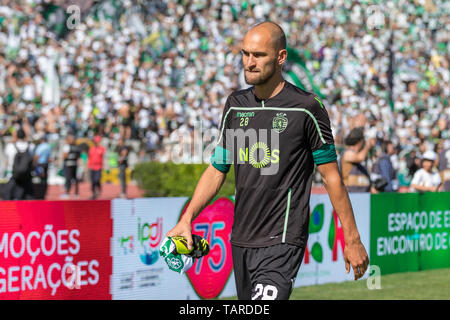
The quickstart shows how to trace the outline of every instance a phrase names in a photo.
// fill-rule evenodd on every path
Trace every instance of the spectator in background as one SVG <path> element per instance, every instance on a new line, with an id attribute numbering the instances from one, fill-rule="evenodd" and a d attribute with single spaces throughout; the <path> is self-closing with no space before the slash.
<path id="1" fill-rule="evenodd" d="M 371 185 L 370 176 L 365 164 L 368 154 L 374 143 L 374 139 L 369 139 L 366 144 L 364 137 L 364 132 L 362 127 L 358 127 L 353 129 L 347 137 L 346 137 L 344 142 L 346 146 L 343 152 L 341 160 L 341 170 L 344 183 L 347 186 L 348 192 L 371 192 Z"/>
<path id="2" fill-rule="evenodd" d="M 17 132 L 17 140 L 12 145 L 13 149 L 9 150 L 12 155 L 12 174 L 8 182 L 4 188 L 4 200 L 28 200 L 34 198 L 34 194 L 32 182 L 33 158 L 33 145 L 27 141 L 25 132 L 21 127 Z"/>
<path id="3" fill-rule="evenodd" d="M 130 151 L 129 147 L 125 144 L 125 138 L 121 137 L 117 146 L 117 152 L 119 155 L 118 163 L 119 169 L 119 177 L 121 185 L 121 193 L 120 197 L 122 198 L 126 198 L 126 190 L 127 186 L 126 175 L 126 171 L 128 167 L 128 156 Z"/>
<path id="4" fill-rule="evenodd" d="M 101 140 L 101 136 L 97 135 L 93 138 L 94 145 L 90 147 L 88 154 L 88 167 L 90 171 L 90 175 L 91 187 L 92 194 L 91 199 L 96 199 L 101 192 L 101 176 L 103 165 L 103 159 L 105 152 L 105 148 L 100 145 Z"/>
<path id="5" fill-rule="evenodd" d="M 423 192 L 430 191 L 434 192 L 438 191 L 441 184 L 441 178 L 439 173 L 434 170 L 434 164 L 437 158 L 436 152 L 429 150 L 424 152 L 422 159 L 422 168 L 416 171 L 414 175 L 410 185 L 411 191 L 416 191 Z"/>
<path id="6" fill-rule="evenodd" d="M 11 140 L 10 142 L 6 144 L 4 152 L 5 152 L 6 160 L 6 167 L 5 176 L 8 180 L 12 175 L 12 169 L 13 165 L 14 157 L 17 151 L 15 144 L 18 140 L 17 135 L 17 130 L 13 130 L 11 134 Z"/>
<path id="7" fill-rule="evenodd" d="M 375 189 L 379 192 L 396 192 L 398 189 L 397 173 L 393 165 L 391 160 L 391 156 L 395 154 L 395 149 L 393 143 L 390 141 L 384 140 L 381 144 L 381 153 L 378 158 L 374 165 L 372 170 Z M 377 187 L 376 181 L 383 182 L 383 186 Z"/>
<path id="8" fill-rule="evenodd" d="M 41 192 L 39 197 L 37 197 L 37 191 L 35 196 L 40 199 L 45 199 L 47 191 L 48 183 L 48 171 L 50 160 L 51 153 L 52 149 L 50 145 L 47 140 L 47 137 L 45 133 L 41 133 L 37 135 L 36 141 L 37 145 L 34 155 L 34 159 L 35 173 L 37 177 L 39 177 L 42 188 L 42 192 Z"/>
<path id="9" fill-rule="evenodd" d="M 444 146 L 442 151 L 439 154 L 439 171 L 441 176 L 442 184 L 440 191 L 450 191 L 450 146 L 449 144 Z"/>
<path id="10" fill-rule="evenodd" d="M 58 14 L 47 0 L 0 0 L 0 139 L 7 143 L 10 134 L 22 126 L 28 136 L 45 129 L 55 145 L 64 139 L 66 127 L 76 131 L 78 137 L 90 137 L 103 126 L 102 136 L 116 141 L 122 133 L 131 140 L 138 136 L 148 147 L 140 149 L 140 160 L 170 161 L 175 138 L 186 131 L 194 132 L 194 122 L 201 121 L 205 131 L 219 127 L 220 116 L 227 94 L 246 87 L 240 68 L 239 43 L 242 39 L 242 29 L 265 19 L 281 22 L 292 48 L 301 48 L 299 54 L 311 76 L 300 71 L 293 54 L 289 54 L 285 71 L 296 75 L 309 92 L 314 84 L 325 97 L 338 148 L 351 129 L 362 124 L 363 115 L 369 120 L 364 129 L 377 131 L 378 136 L 392 141 L 403 149 L 439 139 L 450 141 L 449 77 L 448 20 L 447 0 L 421 1 L 387 0 L 377 4 L 370 1 L 289 1 L 287 6 L 281 1 L 146 1 L 114 1 L 117 6 L 104 6 L 116 14 L 98 14 L 103 10 L 96 6 L 84 13 L 79 25 L 64 36 L 55 38 L 55 29 L 49 26 Z M 386 19 L 379 19 L 380 26 L 375 26 L 371 8 L 378 6 Z M 421 167 L 412 160 L 410 176 Z M 404 168 L 406 158 L 402 158 L 397 166 Z M 140 135 L 133 134 L 138 123 Z M 65 29 L 63 19 L 58 29 Z"/>
<path id="11" fill-rule="evenodd" d="M 421 168 L 421 161 L 419 157 L 417 157 L 417 153 L 415 150 L 411 150 L 411 151 L 406 159 L 406 163 L 408 171 L 408 175 L 412 178 L 414 176 L 415 172 Z"/>
<path id="12" fill-rule="evenodd" d="M 74 195 L 77 199 L 79 195 L 79 180 L 77 175 L 77 171 L 79 166 L 79 162 L 81 151 L 80 147 L 75 144 L 75 138 L 72 134 L 68 134 L 66 138 L 66 143 L 63 148 L 64 173 L 65 177 L 65 193 L 61 196 L 64 200 L 70 197 L 71 186 L 75 184 L 75 191 Z"/>

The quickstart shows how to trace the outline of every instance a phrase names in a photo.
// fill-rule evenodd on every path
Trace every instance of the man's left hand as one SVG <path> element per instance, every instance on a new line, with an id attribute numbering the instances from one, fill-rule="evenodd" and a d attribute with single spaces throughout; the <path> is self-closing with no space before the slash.
<path id="1" fill-rule="evenodd" d="M 350 271 L 350 265 L 354 271 L 355 281 L 362 277 L 366 271 L 368 267 L 369 263 L 369 259 L 366 251 L 363 245 L 360 240 L 350 243 L 346 243 L 344 251 L 344 256 L 346 272 L 349 273 Z"/>

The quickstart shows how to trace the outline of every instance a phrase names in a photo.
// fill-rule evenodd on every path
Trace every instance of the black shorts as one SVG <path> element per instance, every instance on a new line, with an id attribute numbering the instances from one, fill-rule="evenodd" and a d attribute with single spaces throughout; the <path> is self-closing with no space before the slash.
<path id="1" fill-rule="evenodd" d="M 65 169 L 65 174 L 66 182 L 70 183 L 69 184 L 69 186 L 71 182 L 74 181 L 76 182 L 77 178 L 77 174 L 76 176 L 77 170 L 77 166 L 66 166 Z"/>
<path id="2" fill-rule="evenodd" d="M 261 248 L 245 248 L 232 245 L 233 266 L 234 270 L 238 300 L 285 300 L 289 299 L 300 266 L 305 252 L 305 248 L 287 244 L 280 244 Z"/>

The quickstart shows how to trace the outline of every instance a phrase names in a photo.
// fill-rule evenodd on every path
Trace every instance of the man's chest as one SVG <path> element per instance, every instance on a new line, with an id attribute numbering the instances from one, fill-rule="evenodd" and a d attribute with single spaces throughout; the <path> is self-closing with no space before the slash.
<path id="1" fill-rule="evenodd" d="M 226 122 L 224 126 L 226 141 L 226 149 L 232 151 L 233 162 L 237 164 L 247 164 L 257 169 L 272 167 L 276 165 L 286 166 L 292 159 L 297 158 L 299 154 L 309 149 L 307 141 L 307 132 L 305 132 L 305 116 L 308 116 L 306 109 L 300 108 L 267 108 L 235 107 L 229 109 L 225 120 Z"/>
<path id="2" fill-rule="evenodd" d="M 272 146 L 277 145 L 284 148 L 294 145 L 301 145 L 305 140 L 307 134 L 304 129 L 305 117 L 308 111 L 302 108 L 269 108 L 233 107 L 228 110 L 224 127 L 227 140 L 241 146 L 251 146 L 259 142 L 263 142 Z"/>

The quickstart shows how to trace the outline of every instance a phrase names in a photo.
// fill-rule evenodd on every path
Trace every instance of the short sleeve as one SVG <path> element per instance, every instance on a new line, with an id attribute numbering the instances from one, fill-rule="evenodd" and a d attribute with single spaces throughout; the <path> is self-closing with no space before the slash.
<path id="1" fill-rule="evenodd" d="M 422 181 L 421 176 L 419 169 L 418 171 L 416 171 L 410 183 L 411 185 L 415 184 L 413 185 L 420 185 L 421 183 L 421 179 Z"/>
<path id="2" fill-rule="evenodd" d="M 441 184 L 442 180 L 439 173 L 435 173 L 433 176 L 433 183 L 435 186 L 439 186 Z"/>
<path id="3" fill-rule="evenodd" d="M 318 97 L 315 97 L 306 111 L 307 114 L 305 122 L 305 128 L 307 140 L 315 162 L 316 164 L 320 164 L 335 161 L 337 158 L 331 127 L 330 120 L 326 109 L 321 101 Z"/>
<path id="4" fill-rule="evenodd" d="M 229 128 L 229 121 L 228 116 L 230 109 L 230 97 L 228 97 L 223 111 L 222 118 L 220 126 L 220 130 L 219 139 L 210 160 L 211 164 L 218 170 L 224 173 L 228 173 L 229 170 L 232 163 L 231 154 L 231 150 L 227 149 L 226 129 Z"/>

